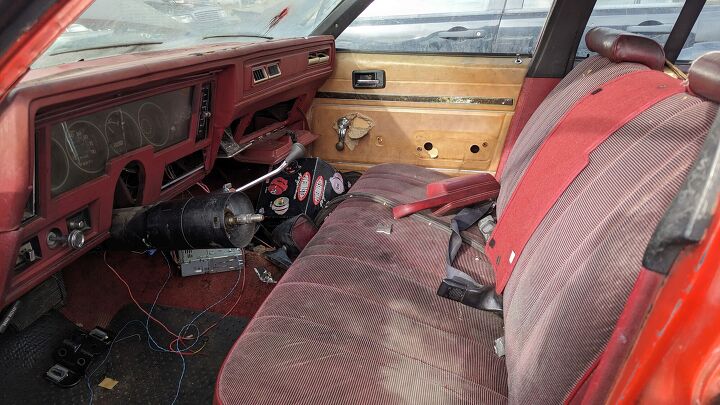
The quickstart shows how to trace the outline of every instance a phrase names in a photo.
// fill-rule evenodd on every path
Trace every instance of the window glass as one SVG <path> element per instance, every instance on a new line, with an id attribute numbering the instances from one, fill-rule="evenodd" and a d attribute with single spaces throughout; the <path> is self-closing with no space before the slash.
<path id="1" fill-rule="evenodd" d="M 449 0 L 419 1 L 375 0 L 336 40 L 337 48 L 373 52 L 448 53 L 511 54 L 529 54 L 533 52 L 553 0 Z"/>
<path id="2" fill-rule="evenodd" d="M 598 0 L 589 20 L 585 33 L 596 26 L 607 27 L 645 35 L 664 45 L 671 31 L 684 4 L 684 0 Z M 588 57 L 591 53 L 586 46 L 584 37 L 578 46 L 577 57 Z"/>
<path id="3" fill-rule="evenodd" d="M 706 3 L 687 40 L 679 56 L 678 61 L 686 63 L 696 59 L 706 53 L 712 51 L 720 51 L 720 0 L 711 0 Z"/>
<path id="4" fill-rule="evenodd" d="M 34 64 L 34 68 L 50 66 L 76 61 L 137 52 L 191 47 L 196 45 L 218 42 L 257 42 L 280 38 L 299 37 L 309 35 L 342 0 L 96 0 L 54 43 Z"/>

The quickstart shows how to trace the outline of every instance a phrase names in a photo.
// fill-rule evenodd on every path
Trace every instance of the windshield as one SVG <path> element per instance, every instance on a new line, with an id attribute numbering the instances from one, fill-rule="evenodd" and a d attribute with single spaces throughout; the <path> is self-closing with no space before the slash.
<path id="1" fill-rule="evenodd" d="M 33 69 L 77 61 L 138 52 L 182 48 L 216 42 L 255 42 L 281 38 L 308 36 L 342 0 L 96 0 L 54 43 L 34 64 Z"/>

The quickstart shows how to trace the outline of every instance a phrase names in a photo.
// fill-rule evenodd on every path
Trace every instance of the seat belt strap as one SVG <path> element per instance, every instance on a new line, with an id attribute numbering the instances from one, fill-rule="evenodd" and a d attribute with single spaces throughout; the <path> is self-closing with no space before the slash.
<path id="1" fill-rule="evenodd" d="M 684 92 L 685 88 L 682 82 L 658 71 L 639 71 L 622 76 L 609 82 L 585 96 L 569 111 L 561 119 L 536 153 L 514 191 L 486 246 L 486 253 L 496 273 L 496 293 L 502 293 L 527 243 L 548 212 L 567 188 L 588 164 L 590 154 L 612 134 L 649 107 L 675 94 Z"/>
<path id="2" fill-rule="evenodd" d="M 494 202 L 486 202 L 480 205 L 463 209 L 451 221 L 452 232 L 449 241 L 445 272 L 445 276 L 436 292 L 439 296 L 453 300 L 475 308 L 502 314 L 502 299 L 495 294 L 494 286 L 479 284 L 468 274 L 452 265 L 463 242 L 461 232 L 467 230 L 482 218 L 489 215 L 494 206 Z"/>

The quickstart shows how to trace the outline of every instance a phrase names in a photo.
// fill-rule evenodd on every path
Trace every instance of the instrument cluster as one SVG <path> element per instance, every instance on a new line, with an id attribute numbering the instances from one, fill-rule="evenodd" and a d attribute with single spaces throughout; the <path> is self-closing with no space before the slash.
<path id="1" fill-rule="evenodd" d="M 190 124 L 193 111 L 192 107 L 193 87 L 188 87 L 127 103 L 104 110 L 57 123 L 51 126 L 51 162 L 50 173 L 52 198 L 102 175 L 105 171 L 106 163 L 111 159 L 142 147 L 150 145 L 158 151 L 188 139 L 190 132 Z"/>

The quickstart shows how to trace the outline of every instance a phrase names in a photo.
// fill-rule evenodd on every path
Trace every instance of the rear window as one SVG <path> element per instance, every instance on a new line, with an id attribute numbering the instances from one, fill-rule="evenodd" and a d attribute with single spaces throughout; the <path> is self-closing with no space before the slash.
<path id="1" fill-rule="evenodd" d="M 516 54 L 529 55 L 534 50 L 553 0 L 439 0 L 423 1 L 375 0 L 336 40 L 338 49 L 372 52 L 427 53 Z"/>
<path id="2" fill-rule="evenodd" d="M 595 27 L 608 27 L 645 35 L 664 45 L 673 27 L 685 1 L 673 0 L 598 0 L 584 33 Z M 589 56 L 593 53 L 587 49 L 584 36 L 577 50 L 577 56 L 583 58 Z"/>
<path id="3" fill-rule="evenodd" d="M 647 36 L 664 45 L 679 15 L 684 4 L 684 0 L 598 0 L 585 30 L 586 34 L 591 28 L 600 26 L 614 28 Z M 690 61 L 709 51 L 720 49 L 720 0 L 711 0 L 706 4 L 681 53 L 679 61 Z M 577 57 L 584 58 L 593 54 L 588 49 L 583 38 L 578 48 Z"/>
<path id="4" fill-rule="evenodd" d="M 690 34 L 678 58 L 678 63 L 687 63 L 694 60 L 708 52 L 720 50 L 720 0 L 715 1 L 708 1 L 703 9 Z"/>

